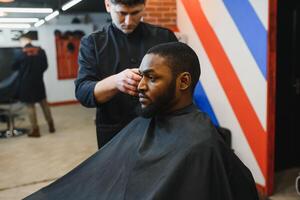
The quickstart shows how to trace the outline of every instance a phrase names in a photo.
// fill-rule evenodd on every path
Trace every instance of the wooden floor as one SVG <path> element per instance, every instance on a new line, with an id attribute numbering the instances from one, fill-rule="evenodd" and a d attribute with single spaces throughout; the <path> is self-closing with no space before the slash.
<path id="1" fill-rule="evenodd" d="M 91 155 L 97 150 L 96 137 L 94 122 L 95 109 L 87 109 L 77 104 L 73 105 L 52 107 L 52 111 L 55 121 L 57 132 L 54 134 L 50 134 L 39 107 L 38 112 L 40 128 L 42 134 L 42 138 L 29 138 L 25 135 L 11 138 L 0 139 L 0 200 L 19 200 L 47 185 L 68 172 Z M 281 173 L 276 176 L 276 194 L 269 198 L 272 200 L 295 200 L 300 198 L 296 193 L 294 187 L 294 179 L 299 170 L 295 169 Z M 29 123 L 24 115 L 24 120 L 17 120 L 17 126 L 27 128 Z M 0 124 L 0 129 L 5 128 L 4 124 Z"/>

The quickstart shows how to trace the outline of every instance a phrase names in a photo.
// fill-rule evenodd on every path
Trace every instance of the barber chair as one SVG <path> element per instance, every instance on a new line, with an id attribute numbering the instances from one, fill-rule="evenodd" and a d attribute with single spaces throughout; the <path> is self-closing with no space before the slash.
<path id="1" fill-rule="evenodd" d="M 231 139 L 232 141 L 231 131 L 228 129 L 223 127 L 217 126 L 216 127 L 216 128 L 218 132 L 221 136 L 225 143 L 229 148 L 232 148 L 232 144 Z"/>
<path id="2" fill-rule="evenodd" d="M 0 120 L 7 123 L 7 129 L 5 130 L 1 130 L 0 133 L 0 138 L 4 138 L 21 135 L 25 133 L 27 129 L 16 129 L 14 121 L 17 116 L 19 116 L 21 109 L 22 111 L 23 105 L 17 100 L 16 96 L 18 88 L 18 71 L 15 71 L 6 78 L 0 82 Z"/>
<path id="3" fill-rule="evenodd" d="M 300 171 L 299 174 L 296 178 L 295 185 L 297 194 L 300 196 Z"/>

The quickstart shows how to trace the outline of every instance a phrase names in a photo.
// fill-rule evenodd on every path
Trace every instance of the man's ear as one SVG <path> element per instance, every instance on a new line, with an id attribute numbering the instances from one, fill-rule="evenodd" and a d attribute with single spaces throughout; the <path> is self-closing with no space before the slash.
<path id="1" fill-rule="evenodd" d="M 182 72 L 184 73 L 179 74 L 178 78 L 179 82 L 179 89 L 181 90 L 185 90 L 189 88 L 191 84 L 191 77 L 190 73 L 186 72 Z"/>
<path id="2" fill-rule="evenodd" d="M 105 0 L 105 4 L 106 10 L 109 14 L 110 12 L 110 0 Z"/>

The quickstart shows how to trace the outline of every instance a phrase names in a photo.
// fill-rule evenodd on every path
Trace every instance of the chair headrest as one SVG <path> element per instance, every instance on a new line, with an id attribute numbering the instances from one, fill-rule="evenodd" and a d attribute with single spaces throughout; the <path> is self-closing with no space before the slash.
<path id="1" fill-rule="evenodd" d="M 8 87 L 14 83 L 18 77 L 19 72 L 18 71 L 14 71 L 10 76 L 0 82 L 0 89 L 3 89 Z"/>

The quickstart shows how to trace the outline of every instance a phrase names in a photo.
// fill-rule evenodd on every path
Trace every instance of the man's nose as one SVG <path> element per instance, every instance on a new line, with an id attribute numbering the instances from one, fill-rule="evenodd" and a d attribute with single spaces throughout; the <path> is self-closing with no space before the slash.
<path id="1" fill-rule="evenodd" d="M 125 17 L 125 24 L 127 25 L 131 25 L 133 22 L 133 16 L 131 14 L 127 14 Z"/>
<path id="2" fill-rule="evenodd" d="M 146 84 L 144 80 L 144 78 L 142 78 L 139 83 L 137 89 L 139 92 L 145 91 L 147 88 Z"/>

